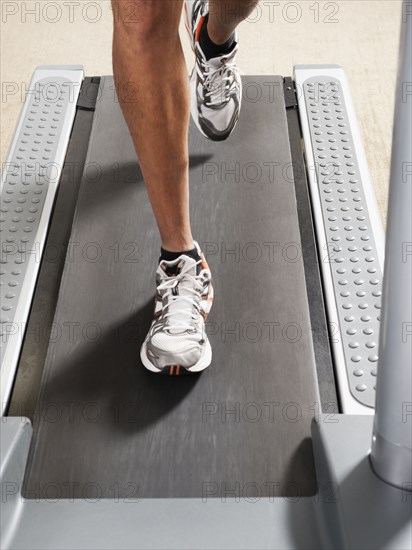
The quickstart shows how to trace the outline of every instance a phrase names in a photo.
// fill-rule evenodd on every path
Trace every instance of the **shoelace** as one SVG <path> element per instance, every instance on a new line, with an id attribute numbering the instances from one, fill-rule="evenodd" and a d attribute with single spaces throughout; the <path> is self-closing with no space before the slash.
<path id="1" fill-rule="evenodd" d="M 175 276 L 167 277 L 166 280 L 157 286 L 157 290 L 166 290 L 165 294 L 168 300 L 167 306 L 163 306 L 161 317 L 163 319 L 167 318 L 174 314 L 185 315 L 190 315 L 190 322 L 181 321 L 173 324 L 173 330 L 189 330 L 193 328 L 193 322 L 198 317 L 193 315 L 193 306 L 199 313 L 200 307 L 195 298 L 200 298 L 200 294 L 203 289 L 198 287 L 198 281 L 203 280 L 203 275 L 198 275 L 194 276 L 188 273 L 188 269 L 193 268 L 193 264 L 185 266 L 179 274 Z M 185 280 L 192 283 L 192 287 L 184 285 L 184 289 L 192 294 L 192 296 L 188 296 L 176 294 L 172 291 L 182 284 Z M 183 301 L 191 305 L 181 309 L 180 305 Z M 196 267 L 202 260 L 198 260 L 195 265 Z M 163 329 L 160 325 L 157 330 Z M 167 312 L 163 311 L 167 308 Z"/>
<path id="2" fill-rule="evenodd" d="M 208 107 L 221 106 L 225 105 L 229 102 L 234 90 L 238 85 L 236 77 L 236 73 L 240 74 L 240 72 L 236 65 L 234 59 L 227 59 L 220 67 L 216 68 L 202 61 L 203 74 L 204 80 L 205 100 L 205 105 Z"/>

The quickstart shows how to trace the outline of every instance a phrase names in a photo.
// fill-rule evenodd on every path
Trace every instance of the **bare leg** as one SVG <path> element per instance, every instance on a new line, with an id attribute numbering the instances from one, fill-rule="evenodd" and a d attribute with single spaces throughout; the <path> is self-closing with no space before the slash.
<path id="1" fill-rule="evenodd" d="M 209 0 L 209 17 L 207 30 L 210 38 L 215 44 L 223 44 L 228 40 L 235 30 L 239 23 L 246 19 L 252 12 L 259 0 Z"/>
<path id="2" fill-rule="evenodd" d="M 174 252 L 192 249 L 194 245 L 190 225 L 189 210 L 188 161 L 188 133 L 190 102 L 187 70 L 178 31 L 182 7 L 182 0 L 112 0 L 114 19 L 113 52 L 113 69 L 118 98 L 136 149 L 147 189 L 159 230 L 163 248 Z"/>

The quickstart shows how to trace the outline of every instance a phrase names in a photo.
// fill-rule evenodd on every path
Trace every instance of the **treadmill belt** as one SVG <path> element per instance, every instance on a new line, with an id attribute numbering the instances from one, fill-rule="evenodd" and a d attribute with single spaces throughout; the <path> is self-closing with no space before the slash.
<path id="1" fill-rule="evenodd" d="M 239 125 L 228 141 L 216 144 L 204 138 L 192 124 L 190 131 L 190 186 L 192 230 L 207 256 L 214 283 L 215 301 L 206 326 L 214 354 L 210 368 L 198 375 L 176 377 L 149 373 L 140 362 L 139 350 L 151 323 L 154 306 L 155 276 L 160 247 L 159 236 L 130 135 L 114 93 L 113 77 L 103 77 L 57 305 L 34 424 L 34 434 L 24 492 L 27 498 L 56 498 L 243 497 L 315 494 L 316 483 L 310 438 L 310 425 L 318 395 L 296 205 L 281 77 L 244 77 L 245 95 Z"/>

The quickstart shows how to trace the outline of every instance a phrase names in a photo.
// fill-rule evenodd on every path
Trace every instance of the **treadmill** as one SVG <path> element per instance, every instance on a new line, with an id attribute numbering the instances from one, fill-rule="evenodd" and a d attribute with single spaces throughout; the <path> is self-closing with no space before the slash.
<path id="1" fill-rule="evenodd" d="M 87 77 L 81 65 L 40 66 L 35 69 L 2 173 L 1 342 L 1 548 L 8 549 L 400 549 L 412 548 L 411 412 L 411 350 L 411 185 L 411 93 L 402 84 L 411 82 L 411 15 L 403 21 L 396 108 L 384 279 L 385 240 L 347 79 L 338 65 L 295 65 L 293 76 L 243 76 L 243 104 L 240 120 L 230 139 L 220 144 L 205 139 L 192 124 L 189 130 L 191 215 L 193 232 L 204 252 L 213 273 L 216 301 L 205 326 L 214 352 L 211 367 L 201 374 L 180 376 L 153 375 L 141 366 L 139 351 L 153 317 L 155 277 L 160 241 L 137 158 L 110 75 Z"/>

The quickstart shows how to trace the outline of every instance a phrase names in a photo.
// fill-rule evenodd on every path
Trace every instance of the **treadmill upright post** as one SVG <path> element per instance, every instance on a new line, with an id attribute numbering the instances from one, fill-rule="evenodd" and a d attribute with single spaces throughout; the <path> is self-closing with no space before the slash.
<path id="1" fill-rule="evenodd" d="M 412 491 L 412 360 L 411 356 L 412 342 L 412 195 L 412 13 L 408 13 L 408 4 L 404 1 L 394 122 L 386 242 L 386 253 L 383 289 L 382 317 L 379 343 L 380 355 L 377 380 L 376 409 L 371 456 L 372 467 L 377 475 L 387 483 L 406 490 Z"/>

